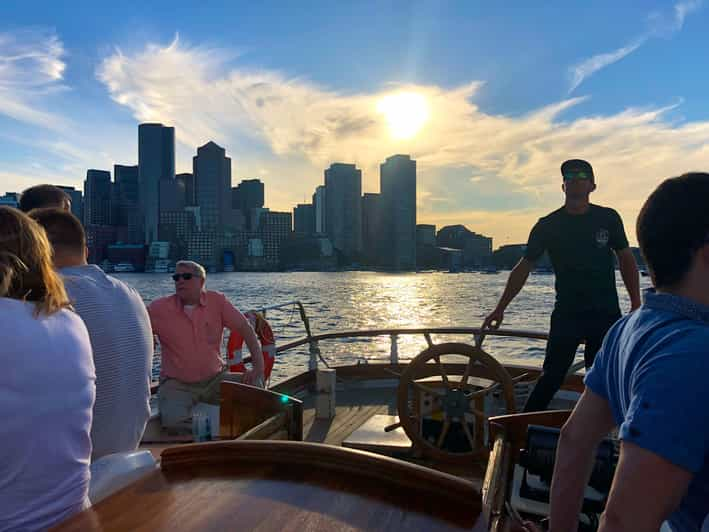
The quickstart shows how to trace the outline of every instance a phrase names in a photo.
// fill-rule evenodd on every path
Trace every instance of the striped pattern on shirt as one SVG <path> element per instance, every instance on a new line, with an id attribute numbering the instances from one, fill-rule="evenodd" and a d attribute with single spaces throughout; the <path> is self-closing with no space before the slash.
<path id="1" fill-rule="evenodd" d="M 150 415 L 149 407 L 151 371 L 154 343 L 148 314 L 142 299 L 137 291 L 115 278 L 107 275 L 94 264 L 60 269 L 66 289 L 77 312 L 86 325 L 90 338 L 96 370 L 96 396 L 91 433 L 93 447 L 92 460 L 117 452 L 130 452 L 137 448 Z"/>

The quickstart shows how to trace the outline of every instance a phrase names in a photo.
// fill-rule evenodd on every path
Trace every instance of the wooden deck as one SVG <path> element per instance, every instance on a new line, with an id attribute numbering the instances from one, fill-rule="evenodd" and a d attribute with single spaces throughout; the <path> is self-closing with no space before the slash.
<path id="1" fill-rule="evenodd" d="M 336 392 L 336 416 L 332 419 L 315 419 L 315 396 L 307 396 L 304 401 L 303 426 L 303 440 L 308 442 L 323 443 L 340 446 L 345 439 L 374 415 L 379 414 L 396 415 L 395 395 L 396 391 L 388 388 L 378 389 L 355 389 Z"/>

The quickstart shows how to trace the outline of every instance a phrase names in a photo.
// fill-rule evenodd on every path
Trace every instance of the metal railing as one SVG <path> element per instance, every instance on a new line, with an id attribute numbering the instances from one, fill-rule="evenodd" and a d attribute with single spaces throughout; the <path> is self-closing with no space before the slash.
<path id="1" fill-rule="evenodd" d="M 481 347 L 484 340 L 487 336 L 521 338 L 546 341 L 548 337 L 547 333 L 536 331 L 509 329 L 484 330 L 479 327 L 437 327 L 385 328 L 337 331 L 318 334 L 312 334 L 310 321 L 302 301 L 294 300 L 288 302 L 252 309 L 266 316 L 269 311 L 292 307 L 297 307 L 305 332 L 304 337 L 277 346 L 276 351 L 277 361 L 280 354 L 301 346 L 308 345 L 309 360 L 308 365 L 308 370 L 317 370 L 320 362 L 329 368 L 330 364 L 320 350 L 319 341 L 354 338 L 372 338 L 386 336 L 390 337 L 389 363 L 396 365 L 399 361 L 399 337 L 407 335 L 422 335 L 429 346 L 433 344 L 431 335 L 464 335 L 469 337 L 476 346 Z M 568 373 L 574 373 L 584 367 L 583 361 L 573 364 Z M 243 362 L 250 362 L 251 357 L 247 356 Z"/>
<path id="2" fill-rule="evenodd" d="M 309 357 L 308 370 L 316 370 L 320 362 L 330 368 L 328 361 L 323 357 L 318 343 L 325 340 L 353 338 L 373 338 L 383 336 L 390 336 L 389 363 L 396 364 L 399 360 L 399 337 L 406 335 L 423 335 L 428 345 L 432 345 L 431 335 L 464 335 L 470 337 L 476 346 L 480 347 L 487 336 L 512 337 L 547 341 L 548 334 L 542 332 L 510 329 L 484 330 L 479 327 L 425 327 L 403 328 L 384 328 L 361 330 L 353 330 L 337 331 L 319 334 L 312 334 L 309 318 L 301 301 L 296 300 L 285 303 L 274 305 L 257 310 L 261 312 L 297 305 L 306 335 L 303 337 L 277 346 L 276 351 L 277 355 L 301 346 L 308 345 L 309 349 Z M 251 357 L 246 357 L 245 362 L 249 361 Z"/>

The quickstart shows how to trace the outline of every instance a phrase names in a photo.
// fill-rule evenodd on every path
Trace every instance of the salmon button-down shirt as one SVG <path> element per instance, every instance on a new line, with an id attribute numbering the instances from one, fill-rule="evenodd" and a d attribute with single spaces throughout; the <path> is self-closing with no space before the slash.
<path id="1" fill-rule="evenodd" d="M 221 348 L 224 328 L 238 330 L 248 323 L 242 313 L 232 305 L 222 293 L 214 291 L 203 291 L 199 302 L 190 313 L 186 312 L 180 298 L 176 295 L 161 298 L 152 302 L 148 307 L 153 333 L 158 337 L 161 348 L 161 379 L 172 378 L 189 384 L 212 378 L 223 369 L 224 365 L 221 354 Z"/>

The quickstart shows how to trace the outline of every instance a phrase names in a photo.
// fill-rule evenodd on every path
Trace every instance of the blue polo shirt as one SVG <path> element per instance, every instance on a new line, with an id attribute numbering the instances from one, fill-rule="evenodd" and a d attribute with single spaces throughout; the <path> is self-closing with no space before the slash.
<path id="1" fill-rule="evenodd" d="M 586 386 L 595 393 L 607 399 L 619 430 L 620 437 L 654 453 L 695 475 L 679 507 L 668 520 L 674 531 L 700 531 L 705 520 L 709 529 L 709 403 L 709 308 L 682 297 L 648 290 L 642 308 L 618 321 L 609 331 L 591 369 L 585 379 Z"/>

